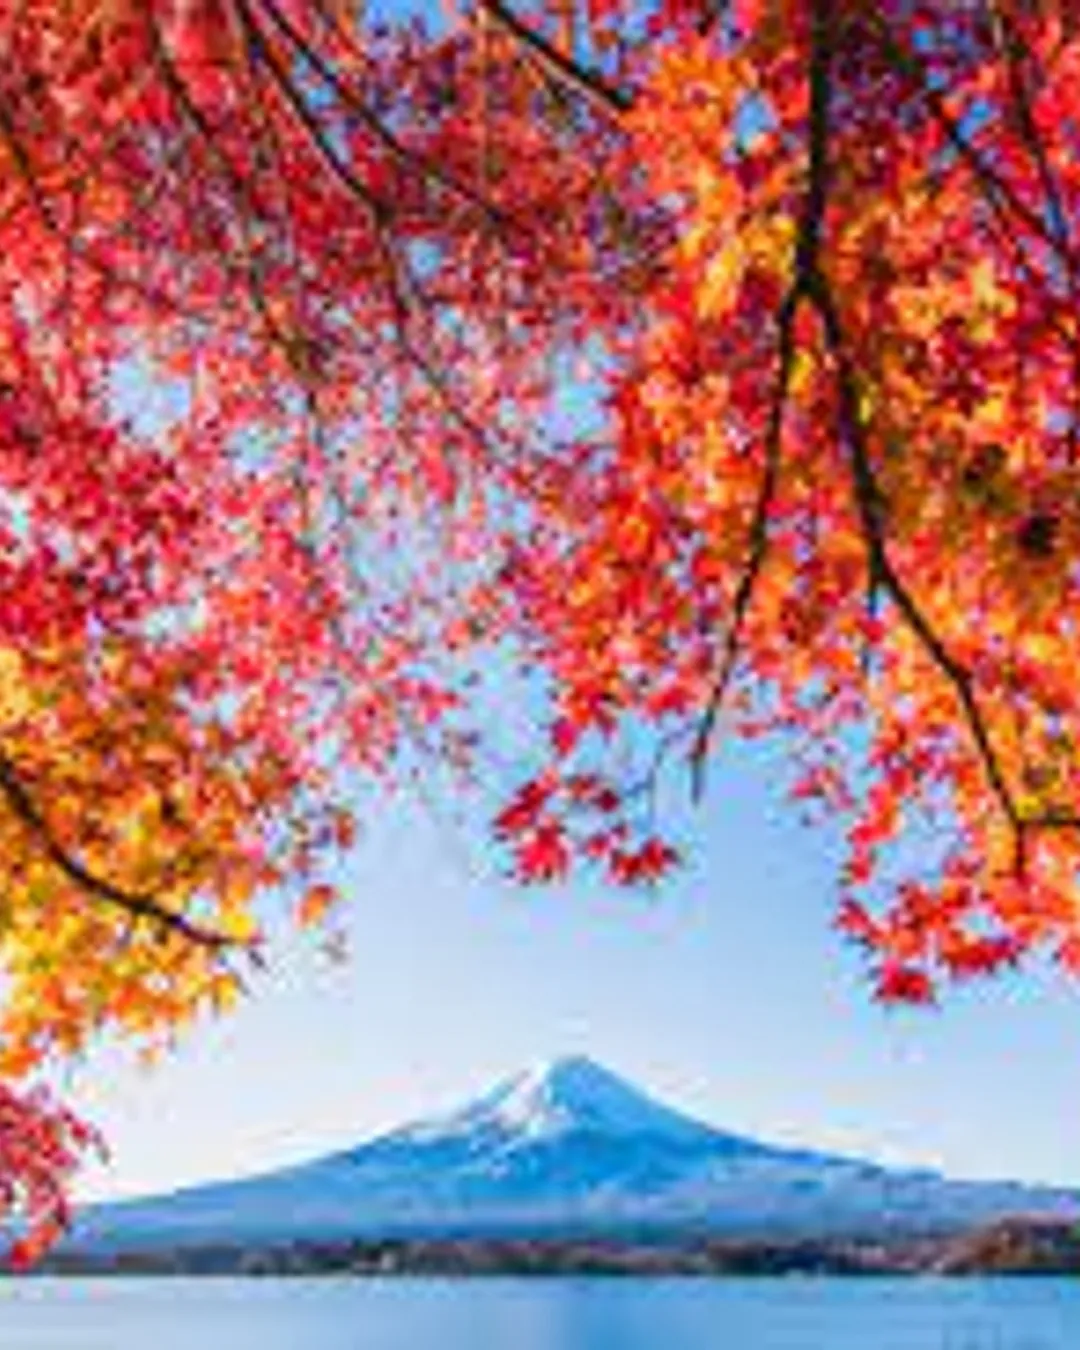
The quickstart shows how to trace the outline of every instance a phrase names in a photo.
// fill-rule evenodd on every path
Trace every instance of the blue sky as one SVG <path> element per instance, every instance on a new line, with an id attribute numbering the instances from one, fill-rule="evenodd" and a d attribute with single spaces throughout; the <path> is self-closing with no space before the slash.
<path id="1" fill-rule="evenodd" d="M 147 1074 L 118 1053 L 101 1054 L 72 1079 L 75 1101 L 104 1127 L 113 1145 L 113 1165 L 89 1179 L 87 1194 L 142 1192 L 270 1167 L 350 1143 L 403 1119 L 447 1107 L 530 1062 L 568 1051 L 588 1053 L 689 1111 L 727 1128 L 902 1162 L 940 1166 L 958 1175 L 1044 1178 L 1080 1184 L 1080 989 L 1046 973 L 955 992 L 938 1013 L 887 1012 L 872 1005 L 857 959 L 829 929 L 833 886 L 829 835 L 798 827 L 784 806 L 767 761 L 735 746 L 712 776 L 708 799 L 696 814 L 698 852 L 676 884 L 652 897 L 582 888 L 522 891 L 503 881 L 481 838 L 452 825 L 449 803 L 383 802 L 367 813 L 368 831 L 346 870 L 352 959 L 344 968 L 322 961 L 302 940 L 278 953 L 273 970 L 238 1014 L 198 1030 L 175 1057 Z"/>

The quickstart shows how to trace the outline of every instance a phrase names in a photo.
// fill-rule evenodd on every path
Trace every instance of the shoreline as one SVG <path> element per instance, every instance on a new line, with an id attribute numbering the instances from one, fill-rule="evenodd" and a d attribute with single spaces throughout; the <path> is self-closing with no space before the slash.
<path id="1" fill-rule="evenodd" d="M 1066 1221 L 1014 1218 L 973 1230 L 932 1235 L 808 1238 L 673 1237 L 665 1241 L 607 1237 L 530 1238 L 409 1238 L 192 1244 L 94 1251 L 57 1250 L 25 1276 L 253 1276 L 350 1275 L 358 1278 L 445 1277 L 480 1278 L 507 1276 L 545 1278 L 565 1276 L 708 1278 L 838 1276 L 856 1278 L 879 1276 L 1080 1275 L 1080 1225 Z"/>

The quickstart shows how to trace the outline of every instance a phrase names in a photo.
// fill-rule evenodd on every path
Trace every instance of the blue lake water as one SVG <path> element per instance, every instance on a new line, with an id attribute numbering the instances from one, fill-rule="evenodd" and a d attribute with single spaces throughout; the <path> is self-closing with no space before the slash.
<path id="1" fill-rule="evenodd" d="M 4 1350 L 253 1350 L 585 1350 L 1077 1350 L 1080 1345 L 1080 1280 L 726 1280 L 512 1279 L 456 1280 L 36 1280 L 0 1282 L 0 1347 Z"/>

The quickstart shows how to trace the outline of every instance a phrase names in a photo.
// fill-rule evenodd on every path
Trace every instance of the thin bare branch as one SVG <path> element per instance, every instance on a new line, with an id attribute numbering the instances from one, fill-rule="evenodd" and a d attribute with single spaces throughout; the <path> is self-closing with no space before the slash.
<path id="1" fill-rule="evenodd" d="M 931 113 L 958 157 L 966 165 L 988 201 L 1001 206 L 1016 221 L 1021 223 L 1048 248 L 1070 275 L 1077 274 L 1079 261 L 1069 239 L 1061 237 L 1053 225 L 1021 199 L 1006 180 L 993 169 L 949 109 L 944 95 L 929 82 L 919 60 L 903 47 L 894 34 L 888 19 L 879 14 L 874 16 L 875 27 L 881 41 L 882 53 L 894 68 L 916 84 Z"/>
<path id="2" fill-rule="evenodd" d="M 704 794 L 707 759 L 717 720 L 739 657 L 744 626 L 767 555 L 769 542 L 769 516 L 779 477 L 783 425 L 795 352 L 794 323 L 800 298 L 797 280 L 784 304 L 779 323 L 776 385 L 765 442 L 764 465 L 749 533 L 747 558 L 733 598 L 731 619 L 727 627 L 722 656 L 690 754 L 692 798 L 696 801 Z"/>
<path id="3" fill-rule="evenodd" d="M 327 59 L 307 41 L 273 0 L 255 0 L 281 34 L 321 80 L 368 129 L 390 154 L 413 171 L 425 177 L 469 204 L 494 226 L 505 228 L 512 223 L 506 212 L 421 151 L 402 142 L 383 118 L 371 109 L 343 80 Z M 248 0 L 235 0 L 244 27 L 261 46 L 265 57 L 272 58 L 271 47 L 256 22 Z M 295 82 L 278 62 L 276 66 L 279 83 L 283 80 L 290 85 L 289 100 L 297 111 L 304 100 Z M 307 110 L 300 118 L 309 133 L 314 126 L 321 141 L 326 142 L 305 103 Z"/>
<path id="4" fill-rule="evenodd" d="M 628 92 L 612 84 L 596 71 L 576 61 L 523 21 L 501 0 L 478 0 L 479 10 L 488 15 L 516 42 L 528 50 L 546 72 L 560 84 L 582 95 L 608 116 L 623 114 L 633 106 L 633 98 Z"/>

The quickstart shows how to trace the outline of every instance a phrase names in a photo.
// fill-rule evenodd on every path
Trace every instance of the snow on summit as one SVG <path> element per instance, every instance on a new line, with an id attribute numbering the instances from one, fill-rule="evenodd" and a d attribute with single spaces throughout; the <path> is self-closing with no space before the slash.
<path id="1" fill-rule="evenodd" d="M 547 1060 L 503 1080 L 472 1103 L 445 1116 L 417 1122 L 396 1133 L 393 1138 L 429 1142 L 479 1131 L 535 1141 L 577 1131 L 616 1136 L 653 1136 L 683 1143 L 704 1142 L 717 1133 L 708 1127 L 656 1102 L 624 1079 L 585 1056 L 575 1055 Z"/>
<path id="2" fill-rule="evenodd" d="M 171 1195 L 91 1207 L 79 1214 L 69 1244 L 112 1251 L 178 1245 L 438 1235 L 546 1235 L 653 1231 L 770 1235 L 933 1231 L 1020 1214 L 1080 1218 L 1080 1196 L 1074 1191 L 1009 1183 L 959 1183 L 933 1173 L 892 1170 L 858 1159 L 774 1146 L 714 1128 L 667 1107 L 616 1074 L 582 1055 L 550 1060 L 504 1079 L 466 1105 L 300 1165 L 254 1177 L 189 1188 Z"/>

